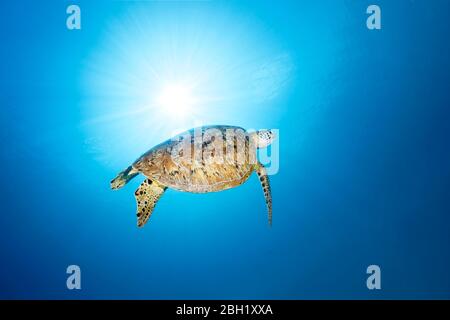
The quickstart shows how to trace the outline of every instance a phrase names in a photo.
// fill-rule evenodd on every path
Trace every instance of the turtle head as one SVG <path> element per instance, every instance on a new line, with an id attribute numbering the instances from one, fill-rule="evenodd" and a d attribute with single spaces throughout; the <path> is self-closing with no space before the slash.
<path id="1" fill-rule="evenodd" d="M 270 130 L 262 129 L 264 130 L 260 130 L 256 131 L 256 144 L 257 148 L 264 148 L 268 146 L 274 141 L 275 137 L 274 131 Z"/>

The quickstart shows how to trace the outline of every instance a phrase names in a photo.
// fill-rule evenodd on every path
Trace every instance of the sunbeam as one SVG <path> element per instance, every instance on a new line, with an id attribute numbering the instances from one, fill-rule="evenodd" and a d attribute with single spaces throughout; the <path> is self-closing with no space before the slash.
<path id="1" fill-rule="evenodd" d="M 165 3 L 163 7 L 147 3 L 134 6 L 124 15 L 111 24 L 97 50 L 92 55 L 86 64 L 84 81 L 85 95 L 83 119 L 84 128 L 91 148 L 101 160 L 115 166 L 122 164 L 137 156 L 145 149 L 179 131 L 204 124 L 230 124 L 252 127 L 258 126 L 271 127 L 270 123 L 283 109 L 279 106 L 274 107 L 274 99 L 282 93 L 289 81 L 293 64 L 289 53 L 273 41 L 273 36 L 254 19 L 240 19 L 237 13 L 230 14 L 225 8 L 215 5 L 206 5 L 170 11 L 164 9 L 177 4 Z"/>

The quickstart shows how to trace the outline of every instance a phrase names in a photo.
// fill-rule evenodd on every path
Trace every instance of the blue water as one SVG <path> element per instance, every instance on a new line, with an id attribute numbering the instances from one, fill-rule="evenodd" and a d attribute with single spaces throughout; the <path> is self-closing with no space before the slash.
<path id="1" fill-rule="evenodd" d="M 237 1 L 185 2 L 75 1 L 81 8 L 81 30 L 66 29 L 66 1 L 18 1 L 0 4 L 1 74 L 0 82 L 1 192 L 0 236 L 0 298 L 183 298 L 319 299 L 324 298 L 450 298 L 450 209 L 449 42 L 448 1 Z M 251 128 L 279 128 L 279 172 L 271 177 L 273 200 L 273 227 L 268 227 L 263 193 L 255 174 L 241 187 L 222 192 L 198 195 L 169 190 L 161 198 L 148 224 L 141 230 L 136 227 L 134 191 L 143 178 L 137 178 L 118 192 L 109 189 L 109 181 L 143 152 L 181 130 L 207 123 L 231 124 Z M 196 102 L 184 117 L 152 107 L 152 100 L 162 83 L 173 81 L 195 84 Z M 366 7 L 374 2 L 382 9 L 382 30 L 366 29 Z M 74 264 L 81 266 L 81 290 L 66 289 L 66 266 Z M 366 268 L 373 263 L 381 267 L 381 290 L 366 289 Z"/>

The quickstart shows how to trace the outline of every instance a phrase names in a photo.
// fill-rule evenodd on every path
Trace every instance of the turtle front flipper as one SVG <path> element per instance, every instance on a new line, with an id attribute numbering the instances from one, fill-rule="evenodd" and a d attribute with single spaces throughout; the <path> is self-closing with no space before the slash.
<path id="1" fill-rule="evenodd" d="M 161 185 L 156 182 L 149 179 L 147 179 L 141 183 L 141 184 L 135 192 L 135 196 L 137 203 L 137 215 L 138 221 L 137 223 L 138 227 L 143 227 L 148 220 L 157 202 L 167 188 L 167 187 Z"/>
<path id="2" fill-rule="evenodd" d="M 268 176 L 265 168 L 262 164 L 258 162 L 255 166 L 255 170 L 257 173 L 263 189 L 267 207 L 268 211 L 268 220 L 270 227 L 272 224 L 272 201 L 271 190 Z"/>

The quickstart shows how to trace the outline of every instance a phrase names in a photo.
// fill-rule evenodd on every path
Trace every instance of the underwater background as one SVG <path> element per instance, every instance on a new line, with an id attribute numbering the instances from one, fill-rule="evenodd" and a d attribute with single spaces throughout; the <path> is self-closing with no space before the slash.
<path id="1" fill-rule="evenodd" d="M 363 1 L 18 1 L 0 3 L 1 70 L 0 87 L 1 188 L 0 241 L 0 298 L 7 299 L 363 299 L 450 298 L 450 130 L 449 1 Z M 202 124 L 228 124 L 251 128 L 275 128 L 279 130 L 278 172 L 271 176 L 273 203 L 273 226 L 269 228 L 262 189 L 255 174 L 240 187 L 218 193 L 191 194 L 168 190 L 158 203 L 148 224 L 140 230 L 136 225 L 134 192 L 143 177 L 136 178 L 121 190 L 112 192 L 108 182 L 146 150 L 177 133 Z M 164 83 L 191 83 L 195 100 L 184 115 L 162 109 L 153 100 Z M 66 267 L 73 264 L 81 267 L 81 290 L 66 289 Z M 372 3 L 381 6 L 381 30 L 368 30 L 366 8 Z M 367 290 L 367 266 L 375 264 L 381 267 L 381 290 Z M 81 8 L 81 30 L 68 30 L 66 8 L 73 3 Z"/>

